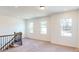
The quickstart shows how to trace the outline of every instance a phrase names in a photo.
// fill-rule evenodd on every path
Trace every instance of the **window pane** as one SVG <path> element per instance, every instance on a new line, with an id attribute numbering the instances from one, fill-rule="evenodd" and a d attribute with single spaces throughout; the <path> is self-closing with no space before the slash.
<path id="1" fill-rule="evenodd" d="M 72 19 L 63 19 L 61 22 L 61 35 L 64 36 L 72 36 Z"/>
<path id="2" fill-rule="evenodd" d="M 41 21 L 40 24 L 40 33 L 43 34 L 47 34 L 47 21 Z"/>
<path id="3" fill-rule="evenodd" d="M 41 34 L 46 34 L 47 32 L 47 28 L 41 28 Z"/>
<path id="4" fill-rule="evenodd" d="M 31 22 L 29 24 L 29 33 L 33 33 L 33 24 L 35 23 Z"/>

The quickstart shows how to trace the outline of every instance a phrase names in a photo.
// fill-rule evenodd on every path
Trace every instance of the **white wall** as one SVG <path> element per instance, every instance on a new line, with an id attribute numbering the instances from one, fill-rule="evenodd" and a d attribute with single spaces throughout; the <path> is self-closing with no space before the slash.
<path id="1" fill-rule="evenodd" d="M 13 17 L 5 16 L 0 16 L 0 35 L 4 35 L 13 34 L 15 32 L 23 32 L 24 35 L 25 27 L 24 20 L 21 20 Z"/>
<path id="2" fill-rule="evenodd" d="M 24 23 L 26 23 L 26 38 L 27 37 L 40 40 L 51 41 L 49 42 L 54 43 L 62 45 L 70 46 L 74 47 L 78 47 L 79 49 L 79 11 L 75 10 L 76 11 L 72 11 L 64 12 L 56 14 L 46 17 L 45 17 L 42 19 L 46 19 L 48 22 L 48 34 L 46 35 L 41 35 L 39 32 L 40 27 L 38 26 L 40 26 L 39 22 L 41 19 L 41 18 L 39 19 L 34 19 L 28 20 Z M 64 18 L 71 18 L 73 22 L 72 31 L 72 37 L 62 37 L 60 31 L 61 33 L 60 20 Z M 34 33 L 33 34 L 29 34 L 27 28 L 27 26 L 30 26 L 28 25 L 27 24 L 29 21 L 34 21 Z"/>
<path id="3" fill-rule="evenodd" d="M 78 17 L 77 22 L 77 34 L 76 32 L 77 38 L 77 46 L 79 49 L 79 9 L 77 13 L 77 19 Z"/>

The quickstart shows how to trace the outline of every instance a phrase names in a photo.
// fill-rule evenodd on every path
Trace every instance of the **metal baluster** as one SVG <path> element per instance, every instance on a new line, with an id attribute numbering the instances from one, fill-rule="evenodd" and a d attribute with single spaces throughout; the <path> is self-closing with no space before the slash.
<path id="1" fill-rule="evenodd" d="M 7 35 L 5 38 L 5 44 L 8 42 L 7 41 Z M 5 47 L 6 49 L 7 47 L 7 46 L 6 44 Z"/>
<path id="2" fill-rule="evenodd" d="M 7 50 L 9 45 L 6 43 L 10 42 L 9 41 L 8 37 L 10 37 L 8 36 L 6 37 L 4 37 L 5 43 L 6 44 L 7 44 L 6 46 L 5 44 L 4 49 L 7 48 Z"/>
<path id="3" fill-rule="evenodd" d="M 2 46 L 2 37 L 0 37 L 0 50 Z"/>
<path id="4" fill-rule="evenodd" d="M 6 47 L 5 46 L 5 37 L 3 37 L 3 47 L 4 45 L 3 49 L 4 51 Z"/>
<path id="5" fill-rule="evenodd" d="M 2 47 L 3 41 L 2 40 L 3 40 L 1 36 L 1 47 Z"/>
<path id="6" fill-rule="evenodd" d="M 1 41 L 2 41 L 1 38 L 3 37 L 0 37 L 0 50 L 1 48 L 2 44 Z"/>
<path id="7" fill-rule="evenodd" d="M 9 42 L 9 36 L 7 38 L 7 42 Z M 9 48 L 9 43 L 7 44 L 7 48 Z"/>
<path id="8" fill-rule="evenodd" d="M 3 42 L 4 46 L 3 50 L 5 50 L 6 47 L 5 46 L 6 43 L 5 42 L 6 38 L 5 40 L 5 37 L 3 37 Z"/>
<path id="9" fill-rule="evenodd" d="M 1 47 L 1 36 L 0 38 L 0 49 Z"/>
<path id="10" fill-rule="evenodd" d="M 2 37 L 2 48 L 3 46 L 2 50 L 3 52 L 4 48 L 3 45 L 4 47 L 4 37 Z"/>
<path id="11" fill-rule="evenodd" d="M 6 38 L 6 44 L 8 41 L 8 35 Z M 8 50 L 8 45 L 6 45 L 6 46 Z"/>

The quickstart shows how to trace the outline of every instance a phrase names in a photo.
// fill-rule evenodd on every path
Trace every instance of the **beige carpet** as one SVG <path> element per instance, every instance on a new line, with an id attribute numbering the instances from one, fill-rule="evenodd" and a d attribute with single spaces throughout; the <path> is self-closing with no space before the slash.
<path id="1" fill-rule="evenodd" d="M 59 45 L 56 45 L 49 42 L 37 40 L 27 39 L 23 39 L 23 45 L 15 48 L 11 48 L 7 50 L 3 51 L 6 52 L 73 52 L 78 51 L 74 48 L 71 48 Z"/>

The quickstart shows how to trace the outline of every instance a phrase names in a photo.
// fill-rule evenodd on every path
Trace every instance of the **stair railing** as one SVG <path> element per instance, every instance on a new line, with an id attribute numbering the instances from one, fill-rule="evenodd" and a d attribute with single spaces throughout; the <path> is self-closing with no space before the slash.
<path id="1" fill-rule="evenodd" d="M 20 45 L 22 45 L 22 33 L 20 31 L 19 33 L 15 33 L 11 35 L 4 35 L 0 36 L 0 48 L 3 52 L 7 47 L 7 50 L 10 45 L 14 45 L 15 43 L 20 42 Z"/>

